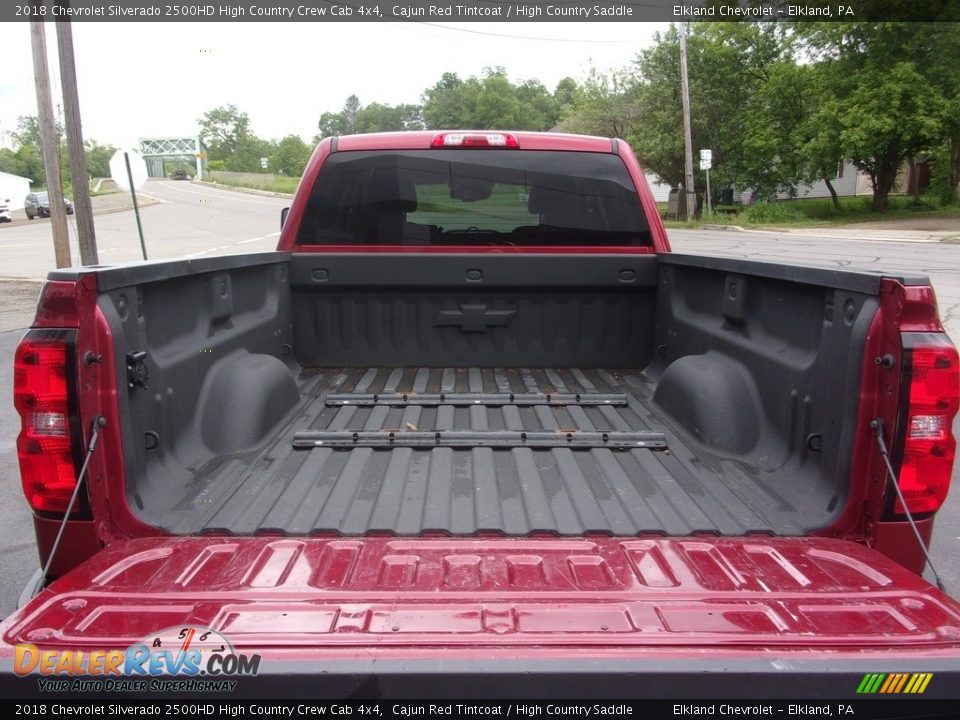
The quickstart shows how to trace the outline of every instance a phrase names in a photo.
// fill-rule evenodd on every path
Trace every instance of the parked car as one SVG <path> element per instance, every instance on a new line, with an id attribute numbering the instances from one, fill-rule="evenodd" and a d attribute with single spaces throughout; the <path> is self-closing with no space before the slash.
<path id="1" fill-rule="evenodd" d="M 41 292 L 36 320 L 16 350 L 14 400 L 22 422 L 16 447 L 49 586 L 0 625 L 0 680 L 25 649 L 59 667 L 61 654 L 141 646 L 162 662 L 178 638 L 209 637 L 264 658 L 259 676 L 245 678 L 247 695 L 563 696 L 662 696 L 665 687 L 702 697 L 753 693 L 791 697 L 855 697 L 867 674 L 923 672 L 935 677 L 924 697 L 952 697 L 960 686 L 960 603 L 923 579 L 924 547 L 948 490 L 956 446 L 951 428 L 960 400 L 957 351 L 943 330 L 930 281 L 916 272 L 837 269 L 673 252 L 640 165 L 623 140 L 569 135 L 456 131 L 326 137 L 316 149 L 283 222 L 277 252 L 55 270 Z M 37 694 L 38 684 L 24 681 L 16 691 Z"/>
<path id="2" fill-rule="evenodd" d="M 26 196 L 24 208 L 27 218 L 32 220 L 36 217 L 50 217 L 50 203 L 48 193 L 43 192 L 31 193 Z M 67 214 L 73 214 L 74 210 L 71 199 L 64 197 Z"/>
<path id="3" fill-rule="evenodd" d="M 12 221 L 11 213 L 9 207 L 9 199 L 0 199 L 0 222 L 6 223 Z"/>

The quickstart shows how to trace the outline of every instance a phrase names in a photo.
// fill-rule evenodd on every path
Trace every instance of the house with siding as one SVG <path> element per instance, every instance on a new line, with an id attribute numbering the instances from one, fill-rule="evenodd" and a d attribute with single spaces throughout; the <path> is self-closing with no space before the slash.
<path id="1" fill-rule="evenodd" d="M 869 176 L 858 170 L 850 159 L 838 164 L 836 176 L 830 181 L 838 197 L 872 196 L 873 191 Z M 821 179 L 811 184 L 802 184 L 797 187 L 795 197 L 786 192 L 778 193 L 776 199 L 785 200 L 793 197 L 800 198 L 830 198 L 830 193 L 825 182 Z M 654 173 L 646 172 L 645 177 L 656 202 L 667 202 L 671 187 Z M 898 175 L 897 186 L 900 192 L 905 192 L 909 186 L 910 170 L 906 162 Z M 734 190 L 732 202 L 748 204 L 753 201 L 751 190 L 746 188 L 742 193 Z M 714 188 L 718 192 L 722 189 Z"/>
<path id="2" fill-rule="evenodd" d="M 645 172 L 645 177 L 652 193 L 655 201 L 659 203 L 661 202 L 666 203 L 668 201 L 671 188 L 669 184 L 665 183 L 655 173 Z"/>
<path id="3" fill-rule="evenodd" d="M 864 173 L 860 172 L 850 160 L 846 160 L 838 164 L 838 170 L 835 178 L 831 178 L 831 183 L 838 197 L 851 197 L 859 195 L 872 195 L 872 188 L 869 177 Z M 797 187 L 796 198 L 831 198 L 830 193 L 825 182 L 821 179 L 811 184 L 802 184 Z M 776 199 L 788 199 L 792 196 L 788 193 L 779 193 Z"/>

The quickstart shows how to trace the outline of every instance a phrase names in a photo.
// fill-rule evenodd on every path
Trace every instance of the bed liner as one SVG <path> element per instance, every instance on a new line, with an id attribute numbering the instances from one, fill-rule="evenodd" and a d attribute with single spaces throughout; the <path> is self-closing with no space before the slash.
<path id="1" fill-rule="evenodd" d="M 681 436 L 651 405 L 653 383 L 638 370 L 487 368 L 343 368 L 301 370 L 299 381 L 302 402 L 262 451 L 219 459 L 198 470 L 186 496 L 159 514 L 167 531 L 178 534 L 209 532 L 249 535 L 259 533 L 364 535 L 382 533 L 413 537 L 434 532 L 462 536 L 490 533 L 517 536 L 545 533 L 576 537 L 593 533 L 628 535 L 656 533 L 677 536 L 707 533 L 736 536 L 752 533 L 801 535 L 824 516 L 823 500 L 811 493 L 765 484 L 756 470 L 709 459 L 687 436 Z M 367 447 L 295 449 L 294 436 L 303 430 L 372 432 L 390 430 L 396 433 L 451 430 L 552 432 L 559 431 L 661 433 L 668 449 L 550 448 Z M 626 405 L 510 405 L 436 405 L 327 405 L 328 394 L 480 393 L 626 395 Z M 160 498 L 146 499 L 145 507 L 156 508 Z"/>

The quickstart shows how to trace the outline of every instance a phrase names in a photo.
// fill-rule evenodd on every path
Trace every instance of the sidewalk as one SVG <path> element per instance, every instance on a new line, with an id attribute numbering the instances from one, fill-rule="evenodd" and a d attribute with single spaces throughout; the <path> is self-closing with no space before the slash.
<path id="1" fill-rule="evenodd" d="M 953 238 L 960 239 L 960 230 L 932 230 L 914 229 L 883 229 L 879 227 L 880 223 L 864 223 L 845 226 L 799 228 L 785 228 L 765 230 L 742 228 L 746 232 L 768 232 L 787 233 L 801 237 L 812 237 L 902 242 L 931 243 L 941 242 Z"/>
<path id="2" fill-rule="evenodd" d="M 133 200 L 128 192 L 118 192 L 91 197 L 91 204 L 94 216 L 133 209 Z M 50 222 L 48 218 L 37 218 L 33 220 L 27 219 L 23 209 L 12 211 L 13 222 L 2 227 L 14 227 L 46 222 Z M 140 208 L 158 203 L 162 201 L 142 192 L 137 192 L 137 201 Z"/>
<path id="3" fill-rule="evenodd" d="M 902 221 L 858 223 L 842 226 L 780 227 L 750 227 L 733 225 L 707 224 L 700 226 L 704 230 L 726 230 L 739 232 L 763 234 L 788 234 L 800 237 L 811 237 L 878 241 L 924 243 L 960 242 L 960 221 L 957 228 L 942 227 L 943 229 L 922 228 L 922 222 Z M 938 219 L 938 223 L 943 226 L 945 221 Z"/>

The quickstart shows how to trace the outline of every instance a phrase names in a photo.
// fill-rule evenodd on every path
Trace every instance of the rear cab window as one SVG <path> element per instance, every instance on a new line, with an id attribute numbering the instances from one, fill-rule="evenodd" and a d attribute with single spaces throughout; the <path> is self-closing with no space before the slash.
<path id="1" fill-rule="evenodd" d="M 542 150 L 458 149 L 351 151 L 334 153 L 325 162 L 312 189 L 296 241 L 302 245 L 481 246 L 652 246 L 651 234 L 635 188 L 622 160 L 614 154 Z"/>

